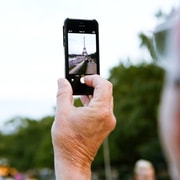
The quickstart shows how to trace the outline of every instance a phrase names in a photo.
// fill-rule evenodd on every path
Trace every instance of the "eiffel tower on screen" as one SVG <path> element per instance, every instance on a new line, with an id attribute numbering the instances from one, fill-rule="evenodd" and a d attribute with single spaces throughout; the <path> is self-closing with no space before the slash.
<path id="1" fill-rule="evenodd" d="M 85 37 L 83 37 L 84 46 L 83 49 L 82 54 L 83 56 L 87 56 L 88 55 L 85 45 Z"/>

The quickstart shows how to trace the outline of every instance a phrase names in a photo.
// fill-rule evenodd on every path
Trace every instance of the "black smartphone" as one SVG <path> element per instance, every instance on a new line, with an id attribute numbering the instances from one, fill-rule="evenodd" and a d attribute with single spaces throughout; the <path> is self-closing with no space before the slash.
<path id="1" fill-rule="evenodd" d="M 95 20 L 73 19 L 66 18 L 64 22 L 63 31 L 63 42 L 65 54 L 65 77 L 67 78 L 71 85 L 73 90 L 73 95 L 92 95 L 93 93 L 93 88 L 86 85 L 83 81 L 83 77 L 87 75 L 98 74 L 100 74 L 99 55 L 99 37 L 98 22 Z"/>

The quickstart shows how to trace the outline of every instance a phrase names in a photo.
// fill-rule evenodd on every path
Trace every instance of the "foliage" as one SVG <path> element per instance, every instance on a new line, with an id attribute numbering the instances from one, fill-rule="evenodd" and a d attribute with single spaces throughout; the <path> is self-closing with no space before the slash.
<path id="1" fill-rule="evenodd" d="M 160 9 L 155 15 L 159 22 L 155 29 L 148 32 L 143 32 L 139 33 L 140 45 L 141 48 L 144 47 L 147 49 L 154 63 L 159 63 L 159 61 L 161 57 L 165 52 L 163 51 L 166 51 L 166 46 L 168 34 L 169 33 L 170 21 L 172 21 L 172 17 L 173 17 L 175 13 L 175 9 L 172 8 L 170 13 L 167 14 L 163 13 Z"/>
<path id="2" fill-rule="evenodd" d="M 156 61 L 157 63 L 158 58 L 156 52 L 154 44 L 154 38 L 151 34 L 151 36 L 149 36 L 146 34 L 142 32 L 139 34 L 139 37 L 141 41 L 140 47 L 144 47 L 147 48 L 150 54 L 150 55 L 155 63 Z"/>
<path id="3" fill-rule="evenodd" d="M 8 135 L 5 135 L 1 137 L 0 152 L 1 156 L 0 158 L 4 158 L 8 159 L 10 166 L 15 167 L 19 170 L 23 171 L 28 169 L 41 168 L 53 168 L 53 151 L 50 131 L 52 122 L 54 118 L 52 117 L 46 117 L 39 121 L 38 121 L 26 118 L 22 118 L 14 119 L 9 122 L 13 124 L 13 123 L 17 124 L 18 121 L 19 126 L 17 130 L 13 133 Z"/>

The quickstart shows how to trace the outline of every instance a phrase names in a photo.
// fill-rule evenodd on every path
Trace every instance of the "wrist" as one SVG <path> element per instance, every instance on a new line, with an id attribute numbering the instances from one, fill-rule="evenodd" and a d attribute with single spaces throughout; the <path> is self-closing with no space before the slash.
<path id="1" fill-rule="evenodd" d="M 90 180 L 91 178 L 91 164 L 87 162 L 80 162 L 76 159 L 72 157 L 64 158 L 66 157 L 61 157 L 57 155 L 55 155 L 55 170 L 56 180 L 62 180 L 66 179 L 73 180 L 79 179 L 77 180 Z"/>

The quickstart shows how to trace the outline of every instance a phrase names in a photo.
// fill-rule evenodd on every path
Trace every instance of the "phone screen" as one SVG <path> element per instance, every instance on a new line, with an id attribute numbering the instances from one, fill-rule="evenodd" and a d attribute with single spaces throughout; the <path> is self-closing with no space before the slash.
<path id="1" fill-rule="evenodd" d="M 68 60 L 69 74 L 80 75 L 97 74 L 97 64 L 96 39 L 96 35 L 94 30 L 92 33 L 93 34 L 81 33 L 72 33 L 71 29 L 70 31 L 69 29 L 68 36 L 68 42 L 69 46 L 68 47 Z"/>

